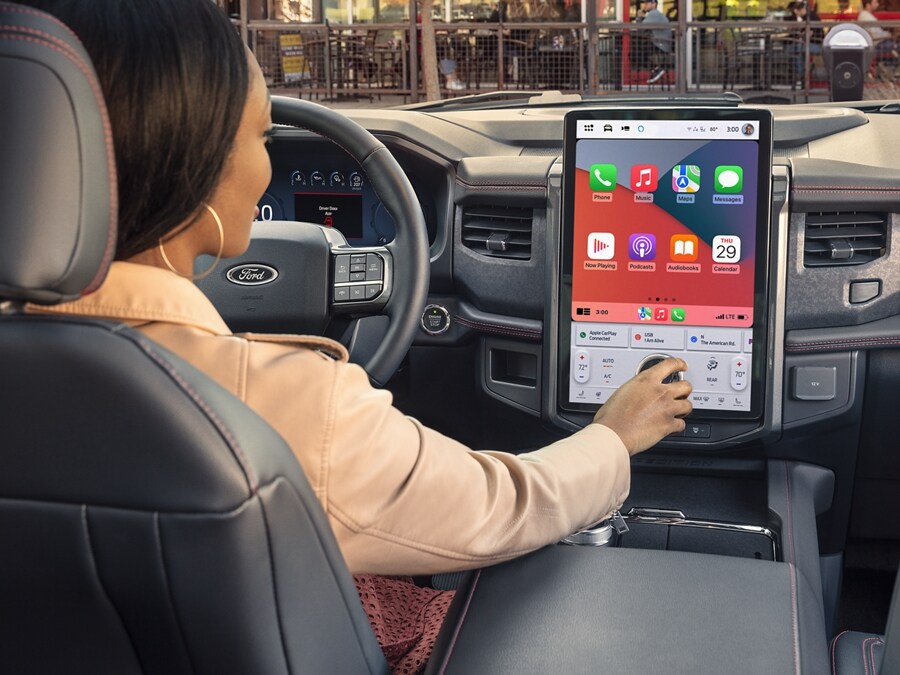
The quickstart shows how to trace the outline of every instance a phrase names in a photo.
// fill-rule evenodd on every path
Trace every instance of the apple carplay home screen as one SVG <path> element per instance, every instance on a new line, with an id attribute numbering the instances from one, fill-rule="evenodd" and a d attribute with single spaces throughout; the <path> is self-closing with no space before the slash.
<path id="1" fill-rule="evenodd" d="M 578 307 L 601 308 L 608 311 L 603 320 L 630 323 L 637 320 L 640 306 L 668 309 L 682 307 L 693 325 L 748 327 L 752 325 L 756 220 L 757 143 L 700 140 L 636 141 L 590 139 L 578 142 L 574 217 L 573 320 Z"/>
<path id="2" fill-rule="evenodd" d="M 678 356 L 688 361 L 694 408 L 736 413 L 751 412 L 754 311 L 759 233 L 759 182 L 770 177 L 760 175 L 760 121 L 748 118 L 718 122 L 707 120 L 577 120 L 574 159 L 574 196 L 571 206 L 571 323 L 569 403 L 602 403 L 646 362 L 660 355 Z"/>

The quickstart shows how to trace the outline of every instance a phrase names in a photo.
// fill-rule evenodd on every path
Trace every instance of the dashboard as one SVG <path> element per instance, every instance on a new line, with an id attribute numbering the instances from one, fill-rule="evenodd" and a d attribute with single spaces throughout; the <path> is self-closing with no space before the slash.
<path id="1" fill-rule="evenodd" d="M 677 188 L 674 171 L 705 163 L 709 176 L 734 164 L 743 173 L 713 196 L 713 203 L 738 198 L 745 179 L 747 204 L 707 207 L 696 233 L 685 236 L 659 231 L 660 247 L 697 245 L 711 261 L 700 277 L 672 274 L 672 269 L 702 268 L 672 247 L 664 283 L 630 272 L 649 263 L 627 248 L 636 231 L 630 225 L 620 232 L 620 270 L 603 277 L 604 310 L 571 291 L 597 281 L 588 268 L 609 267 L 610 251 L 601 249 L 620 222 L 641 222 L 643 204 L 601 205 L 594 218 L 612 223 L 607 232 L 577 235 L 595 246 L 577 270 L 571 270 L 572 227 L 563 227 L 563 108 L 424 113 L 398 110 L 348 111 L 390 147 L 411 179 L 426 219 L 432 251 L 432 292 L 446 294 L 432 302 L 446 310 L 449 325 L 434 333 L 424 326 L 418 344 L 449 347 L 483 337 L 519 338 L 524 351 L 496 352 L 500 362 L 484 365 L 483 393 L 570 430 L 587 422 L 579 410 L 592 411 L 647 354 L 620 352 L 628 362 L 620 372 L 567 378 L 550 373 L 558 351 L 585 354 L 598 349 L 592 317 L 578 317 L 580 311 L 627 312 L 610 322 L 629 333 L 606 329 L 604 340 L 633 340 L 642 328 L 656 327 L 640 347 L 674 348 L 690 362 L 695 388 L 695 419 L 704 419 L 694 440 L 714 445 L 729 438 L 746 438 L 747 424 L 706 423 L 722 411 L 765 418 L 768 433 L 808 409 L 813 416 L 850 401 L 848 389 L 831 384 L 848 381 L 843 365 L 826 364 L 823 371 L 801 371 L 826 375 L 828 392 L 795 396 L 792 389 L 821 386 L 819 382 L 784 381 L 783 360 L 801 331 L 840 325 L 852 326 L 893 315 L 897 299 L 885 276 L 865 274 L 857 284 L 846 281 L 887 262 L 893 174 L 886 157 L 895 135 L 886 133 L 896 117 L 825 105 L 772 107 L 774 158 L 752 152 L 742 159 L 741 134 L 700 147 L 695 140 L 658 140 L 650 151 L 675 168 L 657 180 L 673 182 L 672 189 L 656 191 L 657 207 L 672 214 L 695 197 L 690 187 Z M 272 148 L 273 180 L 260 205 L 260 219 L 311 221 L 341 231 L 352 246 L 374 246 L 392 241 L 393 223 L 364 174 L 340 148 L 299 130 L 279 129 Z M 789 414 L 782 420 L 778 409 L 763 411 L 761 394 L 776 383 Z M 715 111 L 746 122 L 768 118 L 770 111 L 743 107 Z M 634 149 L 624 140 L 601 140 L 603 155 L 624 160 Z M 730 258 L 717 258 L 712 246 L 721 242 L 722 218 L 728 218 Z M 874 184 L 849 207 L 843 196 L 852 181 Z M 810 246 L 830 253 L 836 242 L 851 252 L 809 262 Z M 570 307 L 573 314 L 570 335 L 555 333 Z M 586 170 L 581 178 L 587 199 L 613 194 L 590 189 Z M 860 231 L 875 230 L 873 249 L 863 250 Z M 820 295 L 810 313 L 805 303 L 824 290 L 832 294 L 827 309 Z M 770 312 L 778 330 L 769 335 L 766 321 L 752 321 Z M 845 161 L 867 150 L 864 165 Z M 741 268 L 733 263 L 743 256 L 745 274 L 724 274 Z M 743 381 L 744 376 L 757 382 L 756 393 Z M 598 361 L 595 371 L 615 370 Z M 854 147 L 852 156 L 842 152 L 848 142 Z M 688 152 L 697 162 L 679 161 Z M 846 214 L 846 224 L 830 223 Z M 815 240 L 806 230 L 818 226 Z M 756 222 L 771 219 L 771 229 Z M 684 323 L 685 304 L 692 317 Z"/>
<path id="2" fill-rule="evenodd" d="M 719 467 L 719 462 L 778 457 L 812 462 L 832 469 L 837 477 L 833 538 L 821 541 L 823 550 L 840 550 L 851 505 L 866 530 L 900 537 L 900 527 L 877 518 L 878 510 L 900 484 L 900 465 L 889 452 L 900 426 L 877 406 L 900 395 L 900 359 L 890 347 L 900 343 L 900 268 L 892 250 L 900 204 L 900 118 L 888 109 L 813 104 L 764 107 L 773 119 L 771 156 L 759 170 L 767 183 L 757 197 L 768 221 L 767 240 L 752 245 L 767 252 L 752 284 L 752 298 L 730 304 L 727 275 L 710 275 L 703 284 L 724 287 L 714 305 L 748 308 L 766 321 L 751 323 L 742 309 L 712 314 L 735 314 L 726 326 L 709 326 L 716 351 L 692 350 L 688 378 L 701 396 L 716 397 L 719 385 L 733 396 L 731 361 L 745 355 L 759 371 L 759 408 L 744 417 L 696 408 L 682 437 L 668 438 L 656 450 L 633 459 L 636 468 Z M 521 106 L 513 108 L 462 110 L 346 109 L 345 113 L 383 141 L 411 179 L 428 225 L 431 256 L 429 310 L 405 365 L 389 385 L 399 408 L 472 446 L 505 449 L 536 447 L 590 422 L 593 408 L 580 409 L 571 399 L 568 355 L 595 327 L 578 323 L 578 303 L 568 303 L 562 289 L 573 280 L 566 271 L 564 125 L 566 114 L 583 106 Z M 392 236 L 389 217 L 383 214 L 364 174 L 351 181 L 356 168 L 342 150 L 305 131 L 279 127 L 272 142 L 273 180 L 266 196 L 274 217 L 296 218 L 298 203 L 320 215 L 345 198 L 354 205 L 330 221 L 354 246 L 369 246 Z M 689 308 L 653 291 L 624 301 L 667 312 L 666 329 L 674 324 L 673 310 Z M 745 161 L 682 162 L 667 157 L 657 179 L 672 196 L 670 169 L 678 164 L 704 165 L 713 184 L 717 166 L 747 165 Z M 630 237 L 639 231 L 596 229 L 617 234 L 626 266 Z M 660 254 L 668 262 L 672 232 L 655 232 Z M 725 383 L 705 380 L 715 369 L 724 369 Z M 755 115 L 760 107 L 742 106 L 733 109 Z M 561 322 L 571 312 L 574 333 Z M 629 183 L 631 161 L 620 182 Z M 753 355 L 751 341 L 762 349 Z"/>

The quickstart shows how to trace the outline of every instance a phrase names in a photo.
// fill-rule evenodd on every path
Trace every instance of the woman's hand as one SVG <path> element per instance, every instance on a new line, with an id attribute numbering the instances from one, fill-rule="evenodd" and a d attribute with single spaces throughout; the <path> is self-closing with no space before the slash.
<path id="1" fill-rule="evenodd" d="M 687 362 L 678 358 L 669 358 L 639 373 L 619 388 L 596 414 L 593 421 L 608 427 L 617 433 L 631 456 L 651 447 L 667 435 L 683 430 L 686 424 L 682 418 L 691 412 L 692 404 L 687 399 L 692 390 L 691 383 L 682 380 L 668 384 L 661 383 L 670 375 L 687 370 Z"/>

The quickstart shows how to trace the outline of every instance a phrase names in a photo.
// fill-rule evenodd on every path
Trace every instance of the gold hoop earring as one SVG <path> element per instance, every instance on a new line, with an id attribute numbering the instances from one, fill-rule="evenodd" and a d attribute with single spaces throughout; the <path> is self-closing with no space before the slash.
<path id="1" fill-rule="evenodd" d="M 219 247 L 215 259 L 209 267 L 201 273 L 193 275 L 189 275 L 183 274 L 174 268 L 167 256 L 164 249 L 162 237 L 158 243 L 158 249 L 163 260 L 168 269 L 179 276 L 195 281 L 207 277 L 213 270 L 221 259 L 224 247 L 224 229 L 220 218 L 216 211 L 208 204 L 203 204 L 212 216 L 217 226 L 220 239 Z"/>

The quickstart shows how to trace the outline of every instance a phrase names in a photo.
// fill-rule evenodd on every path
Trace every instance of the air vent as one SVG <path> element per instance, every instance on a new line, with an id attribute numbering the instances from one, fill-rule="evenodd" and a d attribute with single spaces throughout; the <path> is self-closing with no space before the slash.
<path id="1" fill-rule="evenodd" d="M 845 212 L 841 213 L 811 213 L 807 215 L 804 245 L 804 267 L 813 267 L 858 265 L 870 262 L 884 255 L 886 250 L 886 242 L 887 222 L 884 214 L 872 213 Z"/>
<path id="2" fill-rule="evenodd" d="M 482 255 L 486 256 L 520 260 L 527 260 L 531 258 L 532 228 L 533 222 L 533 209 L 524 207 L 482 206 L 468 206 L 462 212 L 462 241 L 465 246 Z"/>

